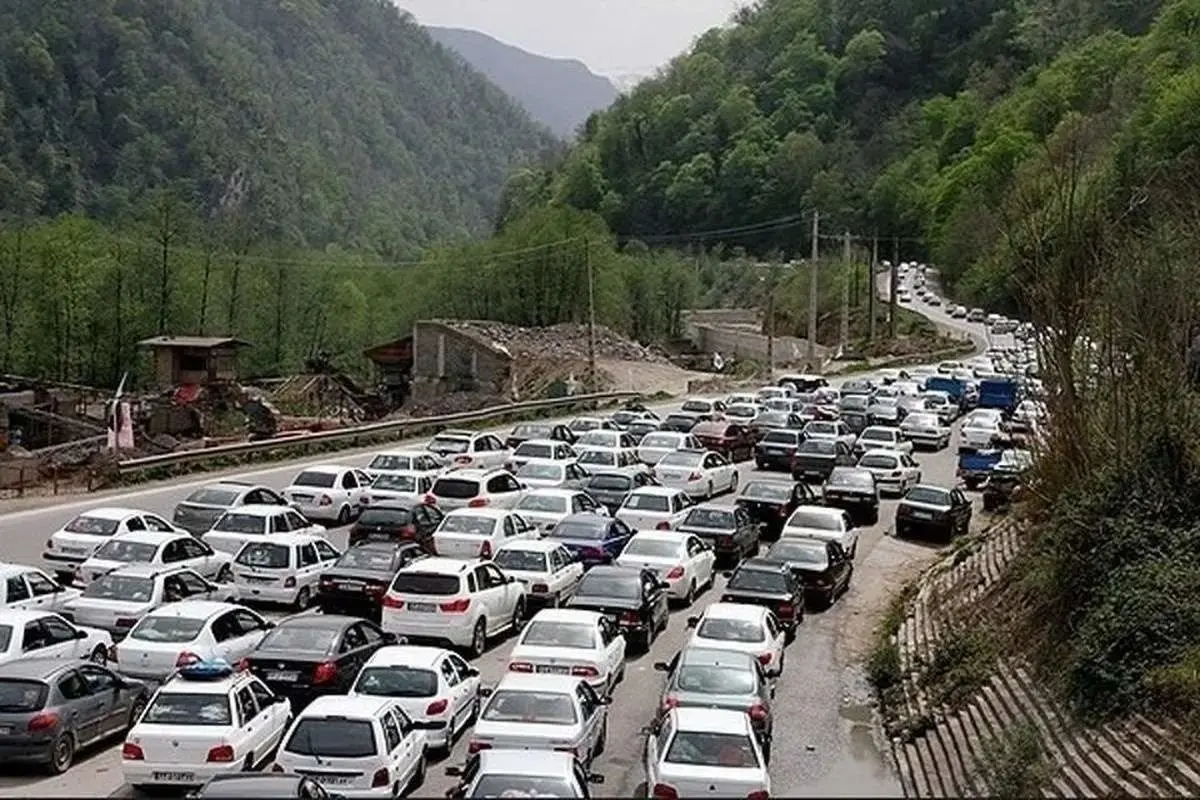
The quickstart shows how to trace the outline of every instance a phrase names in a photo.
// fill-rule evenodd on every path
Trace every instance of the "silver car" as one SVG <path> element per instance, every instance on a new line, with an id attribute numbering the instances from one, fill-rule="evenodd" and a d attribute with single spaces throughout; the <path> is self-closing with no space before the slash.
<path id="1" fill-rule="evenodd" d="M 674 707 L 724 708 L 737 711 L 747 711 L 755 728 L 762 737 L 764 750 L 769 754 L 773 723 L 774 684 L 769 680 L 757 659 L 746 653 L 699 647 L 687 647 L 679 652 L 670 662 L 655 662 L 654 669 L 667 673 L 668 678 L 662 694 L 661 714 Z"/>
<path id="2" fill-rule="evenodd" d="M 487 699 L 472 733 L 468 749 L 471 754 L 487 749 L 547 750 L 573 753 L 583 765 L 588 765 L 605 747 L 608 699 L 599 696 L 582 678 L 547 674 L 508 673 L 495 689 L 481 689 L 480 694 Z"/>
<path id="3" fill-rule="evenodd" d="M 99 577 L 88 584 L 80 597 L 68 604 L 62 613 L 77 624 L 108 631 L 115 641 L 124 637 L 140 619 L 163 604 L 187 599 L 235 602 L 238 595 L 237 587 L 232 583 L 217 584 L 188 568 L 148 564 L 129 564 Z"/>
<path id="4" fill-rule="evenodd" d="M 244 505 L 264 505 L 289 506 L 288 501 L 276 491 L 267 487 L 234 480 L 222 480 L 202 487 L 193 492 L 175 507 L 172 520 L 175 525 L 195 535 L 200 535 L 209 530 L 217 519 L 229 509 Z"/>

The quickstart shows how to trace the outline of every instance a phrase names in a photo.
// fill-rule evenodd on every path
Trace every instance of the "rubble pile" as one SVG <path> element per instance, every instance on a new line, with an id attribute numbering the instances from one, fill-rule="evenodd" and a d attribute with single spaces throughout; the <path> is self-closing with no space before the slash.
<path id="1" fill-rule="evenodd" d="M 587 324 L 565 323 L 541 328 L 528 328 L 490 321 L 463 321 L 453 320 L 446 323 L 460 330 L 504 347 L 515 360 L 551 358 L 561 361 L 587 362 L 589 339 Z M 595 327 L 596 339 L 596 358 L 601 359 L 669 363 L 667 355 L 658 348 L 644 346 L 602 325 Z"/>
<path id="2" fill-rule="evenodd" d="M 453 392 L 424 403 L 415 402 L 405 406 L 403 410 L 388 417 L 398 419 L 410 417 L 438 416 L 459 413 L 464 413 L 511 402 L 511 398 L 479 392 Z"/>

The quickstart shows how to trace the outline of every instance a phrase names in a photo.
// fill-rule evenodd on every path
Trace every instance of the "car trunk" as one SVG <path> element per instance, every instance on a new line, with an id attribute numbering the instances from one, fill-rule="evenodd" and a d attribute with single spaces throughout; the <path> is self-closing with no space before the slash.
<path id="1" fill-rule="evenodd" d="M 235 581 L 239 588 L 244 587 L 252 594 L 257 590 L 268 588 L 288 588 L 284 585 L 288 579 L 294 579 L 294 570 L 290 567 L 277 568 L 261 567 L 248 567 L 244 565 L 235 563 Z"/>
<path id="2" fill-rule="evenodd" d="M 72 557 L 81 562 L 90 557 L 94 551 L 111 538 L 109 537 L 59 531 L 52 536 L 53 546 L 51 552 Z"/>
<path id="3" fill-rule="evenodd" d="M 473 559 L 481 556 L 485 545 L 491 541 L 491 536 L 483 536 L 461 533 L 436 532 L 434 536 L 435 547 L 439 556 L 463 559 Z"/>
<path id="4" fill-rule="evenodd" d="M 227 509 L 222 507 L 203 506 L 186 503 L 181 503 L 176 507 L 173 518 L 174 524 L 194 534 L 198 534 L 208 531 L 216 521 Z"/>
<path id="5" fill-rule="evenodd" d="M 657 529 L 661 523 L 669 523 L 671 518 L 670 512 L 664 511 L 632 510 L 624 506 L 619 513 L 619 518 L 634 530 L 648 530 Z"/>
<path id="6" fill-rule="evenodd" d="M 679 565 L 678 559 L 673 557 L 635 556 L 623 556 L 618 559 L 617 563 L 621 566 L 651 570 L 662 580 L 671 569 Z"/>
<path id="7" fill-rule="evenodd" d="M 313 677 L 317 665 L 327 659 L 323 654 L 309 654 L 285 651 L 258 650 L 248 659 L 250 671 L 277 693 L 288 694 L 305 691 L 314 687 Z"/>
<path id="8" fill-rule="evenodd" d="M 501 722 L 491 723 L 479 721 L 470 737 L 471 741 L 489 744 L 492 749 L 509 749 L 548 750 L 558 747 L 568 748 L 574 741 L 577 727 L 573 725 Z"/>
<path id="9" fill-rule="evenodd" d="M 201 725 L 194 726 L 161 724 L 140 724 L 138 728 L 138 736 L 130 740 L 141 746 L 146 763 L 166 766 L 167 771 L 190 772 L 188 765 L 205 765 L 211 748 L 227 743 L 226 737 L 216 734 L 229 732 L 229 727 Z M 169 782 L 187 783 L 188 779 L 177 779 Z"/>
<path id="10" fill-rule="evenodd" d="M 118 657 L 115 664 L 111 665 L 113 669 L 139 677 L 165 677 L 175 670 L 180 655 L 185 652 L 193 652 L 203 657 L 207 654 L 193 650 L 194 644 L 190 642 L 152 642 L 126 639 L 116 649 Z"/>
<path id="11" fill-rule="evenodd" d="M 950 519 L 950 507 L 924 503 L 918 503 L 906 500 L 900 503 L 897 509 L 897 516 L 902 519 L 925 524 L 947 524 Z"/>
<path id="12" fill-rule="evenodd" d="M 798 452 L 793 460 L 792 471 L 807 477 L 825 477 L 830 473 L 836 464 L 836 455 L 815 453 Z"/>
<path id="13" fill-rule="evenodd" d="M 533 665 L 533 672 L 538 674 L 569 675 L 573 667 L 595 667 L 594 660 L 582 657 L 572 658 L 564 655 L 564 648 L 521 645 L 513 651 L 510 658 L 511 662 L 523 662 Z"/>
<path id="14" fill-rule="evenodd" d="M 343 568 L 327 570 L 322 576 L 319 585 L 321 597 L 358 603 L 378 603 L 380 598 L 385 594 L 393 576 L 372 571 Z"/>
<path id="15" fill-rule="evenodd" d="M 153 606 L 124 601 L 87 598 L 76 602 L 70 609 L 72 618 L 77 625 L 97 628 L 109 631 L 116 636 L 119 631 L 123 637 L 146 614 L 151 610 Z"/>
<path id="16" fill-rule="evenodd" d="M 744 797 L 761 790 L 766 781 L 764 770 L 733 768 L 721 766 L 688 765 L 676 765 L 665 763 L 660 766 L 658 782 L 673 786 L 680 798 L 713 797 Z"/>

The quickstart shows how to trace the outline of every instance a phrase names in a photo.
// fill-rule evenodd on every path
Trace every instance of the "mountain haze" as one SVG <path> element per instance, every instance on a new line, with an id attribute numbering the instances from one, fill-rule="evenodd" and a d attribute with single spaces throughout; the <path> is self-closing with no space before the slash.
<path id="1" fill-rule="evenodd" d="M 429 26 L 427 30 L 432 38 L 457 53 L 469 64 L 484 74 L 496 85 L 521 104 L 535 120 L 539 121 L 560 137 L 571 138 L 591 113 L 608 107 L 618 97 L 618 89 L 606 78 L 592 73 L 585 64 L 576 60 L 552 58 L 533 54 L 477 31 L 455 28 Z"/>

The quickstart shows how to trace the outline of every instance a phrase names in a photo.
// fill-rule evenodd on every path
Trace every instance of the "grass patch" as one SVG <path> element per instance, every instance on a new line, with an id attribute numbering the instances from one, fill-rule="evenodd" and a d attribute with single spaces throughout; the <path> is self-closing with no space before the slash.
<path id="1" fill-rule="evenodd" d="M 962 706 L 987 682 L 996 659 L 997 651 L 993 637 L 982 625 L 969 627 L 955 627 L 948 630 L 934 642 L 932 653 L 920 677 L 920 684 L 935 705 L 952 709 Z"/>
<path id="2" fill-rule="evenodd" d="M 1041 788 L 1049 776 L 1049 768 L 1044 749 L 1037 730 L 1031 723 L 1021 723 L 1006 728 L 1000 736 L 985 747 L 977 762 L 977 767 L 992 797 L 1005 798 L 1023 798 L 1040 796 Z"/>
<path id="3" fill-rule="evenodd" d="M 899 686 L 903 676 L 899 650 L 894 638 L 897 634 L 907 615 L 909 605 L 916 595 L 918 588 L 914 581 L 903 586 L 898 593 L 894 595 L 876 629 L 874 640 L 866 661 L 867 678 L 883 699 L 888 691 Z"/>

